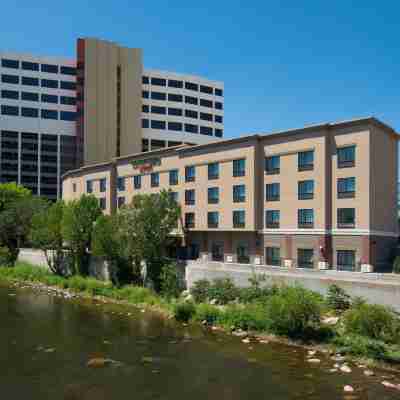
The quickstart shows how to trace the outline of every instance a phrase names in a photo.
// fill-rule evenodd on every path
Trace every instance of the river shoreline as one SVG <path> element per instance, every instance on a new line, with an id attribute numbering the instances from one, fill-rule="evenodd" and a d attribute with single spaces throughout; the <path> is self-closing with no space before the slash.
<path id="1" fill-rule="evenodd" d="M 356 357 L 349 355 L 341 355 L 335 350 L 334 346 L 317 343 L 306 343 L 292 340 L 288 338 L 260 332 L 244 331 L 230 331 L 221 326 L 213 325 L 208 325 L 203 322 L 203 329 L 210 331 L 219 332 L 231 336 L 236 336 L 241 340 L 242 344 L 251 349 L 255 346 L 265 345 L 272 343 L 286 346 L 304 351 L 306 353 L 305 357 L 307 362 L 318 364 L 322 361 L 332 363 L 331 371 L 337 373 L 347 373 L 340 370 L 342 366 L 353 368 L 362 369 L 366 371 L 374 370 L 372 377 L 380 373 L 385 374 L 395 374 L 397 379 L 400 380 L 400 366 L 372 359 L 365 359 Z M 8 279 L 0 276 L 0 284 L 18 289 L 29 289 L 46 295 L 53 296 L 67 300 L 89 300 L 93 302 L 93 305 L 110 304 L 133 308 L 142 312 L 149 312 L 158 314 L 161 318 L 170 319 L 174 319 L 172 309 L 167 302 L 161 300 L 158 304 L 138 303 L 134 304 L 130 301 L 114 299 L 109 297 L 95 295 L 82 291 L 77 291 L 58 287 L 57 285 L 49 285 L 41 282 L 19 279 Z M 122 313 L 121 311 L 120 315 L 129 317 L 132 314 L 128 312 Z M 189 324 L 201 325 L 195 321 Z M 391 375 L 387 379 L 392 379 L 395 377 Z M 183 326 L 188 326 L 188 323 L 182 323 Z M 399 385 L 394 390 L 400 390 Z"/>

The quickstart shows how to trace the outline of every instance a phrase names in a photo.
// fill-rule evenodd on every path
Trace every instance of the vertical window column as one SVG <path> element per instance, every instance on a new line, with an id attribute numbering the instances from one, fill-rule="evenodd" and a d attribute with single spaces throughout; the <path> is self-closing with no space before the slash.
<path id="1" fill-rule="evenodd" d="M 121 154 L 121 67 L 119 64 L 117 67 L 117 133 L 116 131 L 117 137 L 117 156 L 118 158 Z"/>
<path id="2" fill-rule="evenodd" d="M 61 136 L 59 135 L 57 135 L 57 200 L 61 198 L 61 153 Z"/>
<path id="3" fill-rule="evenodd" d="M 22 149 L 22 137 L 21 132 L 18 132 L 18 182 L 16 183 L 21 184 L 21 167 L 22 161 L 21 157 Z"/>

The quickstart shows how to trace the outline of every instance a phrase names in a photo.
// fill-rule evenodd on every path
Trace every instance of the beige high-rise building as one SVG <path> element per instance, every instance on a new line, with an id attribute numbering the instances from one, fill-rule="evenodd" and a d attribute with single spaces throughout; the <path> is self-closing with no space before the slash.
<path id="1" fill-rule="evenodd" d="M 381 271 L 390 266 L 399 234 L 397 218 L 398 144 L 399 136 L 393 129 L 375 118 L 365 118 L 351 121 L 321 124 L 293 130 L 263 135 L 256 135 L 195 146 L 182 146 L 115 158 L 103 164 L 89 165 L 64 175 L 63 196 L 66 201 L 79 198 L 84 193 L 94 193 L 105 212 L 112 212 L 131 201 L 137 193 L 156 193 L 163 189 L 168 189 L 182 208 L 182 242 L 189 257 L 214 262 L 239 263 L 295 268 Z"/>

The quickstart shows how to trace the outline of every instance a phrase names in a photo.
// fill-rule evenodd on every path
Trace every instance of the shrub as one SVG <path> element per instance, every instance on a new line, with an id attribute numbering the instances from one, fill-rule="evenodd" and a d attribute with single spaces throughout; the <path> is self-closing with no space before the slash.
<path id="1" fill-rule="evenodd" d="M 207 301 L 209 297 L 209 290 L 211 285 L 210 281 L 206 279 L 202 279 L 195 282 L 190 290 L 190 291 L 196 303 L 203 303 Z"/>
<path id="2" fill-rule="evenodd" d="M 196 309 L 195 305 L 191 302 L 179 302 L 174 305 L 173 310 L 174 316 L 176 320 L 182 322 L 186 322 L 190 321 L 193 317 L 195 315 Z"/>
<path id="3" fill-rule="evenodd" d="M 344 289 L 334 284 L 329 286 L 327 295 L 326 302 L 329 307 L 335 311 L 340 313 L 350 308 L 351 303 L 350 296 L 346 293 Z"/>
<path id="4" fill-rule="evenodd" d="M 239 290 L 238 289 L 230 278 L 216 278 L 212 283 L 209 289 L 209 299 L 214 299 L 219 304 L 223 305 L 228 303 L 234 300 L 238 297 Z"/>
<path id="5" fill-rule="evenodd" d="M 400 336 L 400 323 L 398 317 L 387 307 L 380 305 L 363 303 L 347 311 L 344 316 L 343 322 L 346 333 L 364 336 L 372 339 L 379 340 L 390 343 L 398 340 Z"/>
<path id="6" fill-rule="evenodd" d="M 350 354 L 355 356 L 359 356 L 368 358 L 381 359 L 385 359 L 388 357 L 387 352 L 387 347 L 384 342 L 357 335 L 347 335 L 345 336 L 336 336 L 333 342 L 337 347 L 337 351 L 341 353 Z"/>
<path id="7" fill-rule="evenodd" d="M 393 272 L 397 274 L 400 274 L 400 257 L 398 254 L 395 258 L 393 265 Z"/>
<path id="8" fill-rule="evenodd" d="M 267 329 L 269 326 L 269 322 L 267 319 L 265 309 L 262 305 L 253 303 L 254 304 L 240 305 L 233 304 L 227 306 L 223 313 L 220 317 L 220 321 L 224 326 L 229 327 L 242 328 L 240 329 L 247 330 L 262 331 Z"/>
<path id="9" fill-rule="evenodd" d="M 0 247 L 0 267 L 12 267 L 13 265 L 13 259 L 12 255 L 10 251 L 7 247 L 3 246 L 5 247 Z"/>
<path id="10" fill-rule="evenodd" d="M 161 289 L 161 294 L 168 298 L 178 298 L 183 288 L 182 280 L 176 264 L 168 264 L 163 267 L 161 273 L 160 279 Z"/>
<path id="11" fill-rule="evenodd" d="M 304 337 L 307 331 L 318 329 L 320 324 L 322 298 L 317 294 L 311 291 L 305 289 L 299 286 L 294 287 L 285 287 L 280 289 L 279 292 L 271 297 L 266 306 L 267 314 L 271 331 L 277 334 L 282 334 L 291 337 Z"/>
<path id="12" fill-rule="evenodd" d="M 205 303 L 201 303 L 203 304 L 199 304 L 196 308 L 196 313 L 194 318 L 195 320 L 201 322 L 206 320 L 207 324 L 212 325 L 216 324 L 219 319 L 221 315 L 221 311 L 215 306 Z"/>

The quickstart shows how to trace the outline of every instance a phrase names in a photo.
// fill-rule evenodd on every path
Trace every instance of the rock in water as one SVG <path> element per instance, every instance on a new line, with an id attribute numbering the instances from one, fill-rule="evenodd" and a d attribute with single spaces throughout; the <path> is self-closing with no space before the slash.
<path id="1" fill-rule="evenodd" d="M 307 360 L 309 363 L 320 363 L 320 359 L 315 358 L 311 358 Z"/>
<path id="2" fill-rule="evenodd" d="M 400 385 L 397 385 L 387 381 L 382 381 L 382 385 L 386 387 L 400 390 Z"/>
<path id="3" fill-rule="evenodd" d="M 108 358 L 102 358 L 98 357 L 100 358 L 94 358 L 90 359 L 87 363 L 87 367 L 95 368 L 99 368 L 113 365 L 114 366 L 120 366 L 123 364 L 119 362 Z"/>
<path id="4" fill-rule="evenodd" d="M 351 393 L 349 392 L 354 392 L 354 388 L 352 386 L 348 385 L 347 385 L 345 386 L 344 387 L 344 392 Z"/>
<path id="5" fill-rule="evenodd" d="M 369 376 L 374 376 L 374 372 L 370 370 L 365 370 L 364 373 L 364 375 Z"/>
<path id="6" fill-rule="evenodd" d="M 352 372 L 351 368 L 346 365 L 342 365 L 340 368 L 340 372 L 341 371 L 345 373 L 350 373 Z"/>

